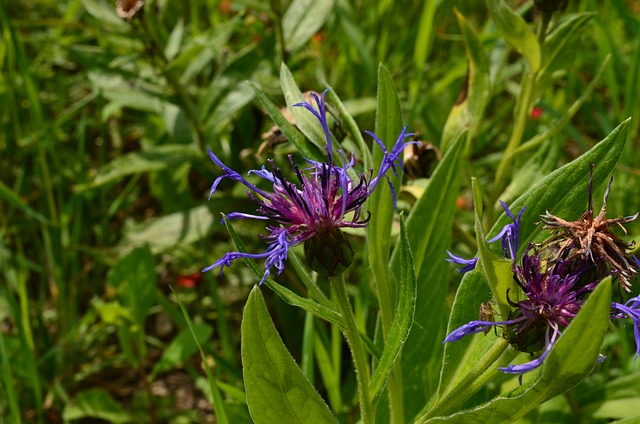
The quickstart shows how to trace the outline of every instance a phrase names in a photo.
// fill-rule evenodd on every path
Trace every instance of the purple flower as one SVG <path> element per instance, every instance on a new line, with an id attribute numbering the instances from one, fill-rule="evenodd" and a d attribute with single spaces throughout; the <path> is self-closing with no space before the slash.
<path id="1" fill-rule="evenodd" d="M 491 321 L 472 321 L 454 330 L 445 338 L 445 342 L 454 342 L 466 335 L 484 331 L 493 326 L 505 326 L 504 337 L 520 351 L 534 353 L 544 349 L 543 353 L 537 358 L 524 364 L 511 365 L 499 369 L 506 373 L 520 374 L 534 370 L 541 365 L 551 349 L 562 329 L 568 326 L 570 322 L 578 313 L 584 302 L 586 295 L 594 289 L 596 282 L 585 284 L 584 277 L 589 278 L 592 265 L 582 262 L 560 261 L 554 265 L 543 264 L 539 256 L 525 254 L 522 259 L 522 266 L 516 266 L 514 277 L 525 296 L 524 301 L 512 302 L 506 293 L 510 303 L 515 309 L 508 320 L 495 322 Z"/>
<path id="2" fill-rule="evenodd" d="M 640 354 L 640 295 L 632 298 L 624 304 L 612 302 L 611 306 L 612 310 L 612 318 L 628 318 L 632 319 L 634 330 L 634 335 L 637 348 L 635 358 L 636 360 Z"/>
<path id="3" fill-rule="evenodd" d="M 517 253 L 519 246 L 518 234 L 522 215 L 527 207 L 522 208 L 518 214 L 517 219 L 513 214 L 504 201 L 499 200 L 507 215 L 511 218 L 513 222 L 504 226 L 498 234 L 487 242 L 491 243 L 501 239 L 502 241 L 503 254 L 514 262 L 514 267 L 517 259 Z M 474 269 L 479 258 L 465 259 L 447 251 L 449 258 L 445 261 L 462 266 L 456 270 L 463 274 Z"/>
<path id="4" fill-rule="evenodd" d="M 521 220 L 522 215 L 526 209 L 526 207 L 520 210 L 516 219 L 504 201 L 500 200 L 500 202 L 507 215 L 512 219 L 513 223 L 505 225 L 502 229 L 496 236 L 489 240 L 489 243 L 497 241 L 498 239 L 502 239 L 502 246 L 505 257 L 507 257 L 507 251 L 509 254 L 509 258 L 515 262 L 519 245 L 518 237 Z"/>
<path id="5" fill-rule="evenodd" d="M 447 252 L 450 258 L 444 259 L 449 262 L 457 265 L 461 265 L 461 267 L 456 269 L 459 273 L 463 274 L 472 270 L 476 267 L 478 261 L 477 257 L 470 259 L 465 259 L 452 253 L 448 251 Z"/>
<path id="6" fill-rule="evenodd" d="M 343 166 L 334 165 L 331 138 L 326 118 L 325 91 L 321 96 L 313 94 L 317 109 L 307 102 L 294 105 L 306 108 L 321 122 L 326 137 L 328 162 L 318 162 L 306 159 L 307 165 L 304 169 L 297 166 L 289 155 L 290 164 L 295 177 L 292 181 L 285 177 L 282 171 L 269 160 L 271 171 L 264 167 L 249 172 L 269 182 L 272 187 L 271 192 L 261 189 L 224 164 L 213 152 L 209 151 L 210 158 L 224 173 L 213 182 L 210 195 L 214 194 L 222 178 L 228 178 L 241 183 L 249 189 L 248 196 L 258 205 L 256 215 L 236 212 L 229 214 L 226 218 L 248 218 L 269 221 L 268 234 L 261 237 L 267 242 L 268 246 L 265 252 L 256 254 L 229 252 L 202 271 L 207 271 L 220 266 L 221 275 L 223 268 L 239 258 L 265 258 L 265 272 L 260 282 L 264 282 L 275 267 L 276 274 L 282 273 L 290 247 L 305 243 L 305 251 L 314 252 L 318 250 L 316 245 L 324 243 L 337 243 L 336 247 L 323 245 L 326 258 L 306 258 L 308 263 L 316 264 L 313 269 L 325 275 L 336 275 L 349 265 L 351 248 L 347 239 L 342 235 L 341 228 L 358 228 L 366 226 L 370 216 L 362 217 L 361 208 L 383 178 L 388 180 L 387 173 L 391 168 L 396 175 L 396 165 L 401 166 L 400 157 L 404 148 L 414 142 L 404 140 L 413 135 L 406 132 L 406 127 L 402 130 L 390 152 L 375 135 L 370 133 L 383 150 L 384 154 L 380 167 L 376 175 L 370 170 L 353 178 L 349 176 L 355 174 L 350 170 L 356 161 L 352 155 L 348 161 L 340 150 Z M 395 206 L 395 195 L 392 191 L 393 200 Z"/>

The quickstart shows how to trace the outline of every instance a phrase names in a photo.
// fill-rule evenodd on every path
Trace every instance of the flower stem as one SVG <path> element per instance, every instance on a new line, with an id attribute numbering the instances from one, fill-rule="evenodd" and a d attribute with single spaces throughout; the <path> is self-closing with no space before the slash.
<path id="1" fill-rule="evenodd" d="M 432 403 L 419 414 L 415 422 L 416 424 L 425 422 L 433 417 L 442 416 L 458 411 L 467 400 L 478 391 L 499 374 L 503 373 L 498 368 L 507 364 L 513 360 L 518 353 L 515 349 L 510 349 L 507 341 L 500 337 L 486 353 L 464 377 L 456 382 L 454 386 L 449 388 Z"/>
<path id="2" fill-rule="evenodd" d="M 373 424 L 375 421 L 375 412 L 369 394 L 370 371 L 366 355 L 360 337 L 355 318 L 348 296 L 344 276 L 340 275 L 341 276 L 329 277 L 329 281 L 332 288 L 339 311 L 344 319 L 345 325 L 343 332 L 352 353 L 353 359 L 355 366 L 358 388 L 360 404 L 362 422 L 366 424 Z"/>
<path id="3" fill-rule="evenodd" d="M 533 98 L 539 70 L 534 71 L 527 68 L 523 76 L 520 95 L 518 98 L 515 110 L 514 125 L 512 133 L 497 169 L 491 201 L 492 200 L 491 204 L 495 203 L 505 186 L 505 180 L 508 168 L 512 163 L 514 151 L 518 148 L 522 140 Z M 542 52 L 551 15 L 546 13 L 542 17 L 537 33 L 537 38 L 540 50 Z"/>
<path id="4" fill-rule="evenodd" d="M 528 70 L 524 74 L 520 95 L 516 105 L 514 127 L 497 169 L 496 174 L 491 204 L 493 204 L 499 197 L 505 185 L 505 180 L 507 172 L 512 162 L 512 153 L 519 145 L 522 139 L 527 122 L 527 118 L 533 96 L 535 86 L 536 74 Z"/>

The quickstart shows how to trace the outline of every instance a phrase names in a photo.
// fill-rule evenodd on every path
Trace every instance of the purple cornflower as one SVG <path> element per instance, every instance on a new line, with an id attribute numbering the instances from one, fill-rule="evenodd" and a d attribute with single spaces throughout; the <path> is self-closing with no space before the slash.
<path id="1" fill-rule="evenodd" d="M 454 342 L 466 335 L 484 331 L 493 326 L 505 326 L 505 338 L 520 351 L 534 353 L 544 348 L 544 352 L 538 358 L 525 364 L 511 365 L 499 369 L 506 373 L 519 374 L 531 371 L 541 365 L 561 332 L 577 314 L 584 302 L 586 295 L 594 289 L 596 282 L 584 284 L 584 276 L 588 276 L 591 269 L 590 264 L 561 261 L 546 269 L 539 256 L 525 254 L 522 259 L 522 266 L 517 266 L 513 276 L 527 298 L 519 302 L 508 301 L 516 309 L 508 320 L 496 322 L 492 321 L 472 321 L 454 330 L 445 338 L 445 342 Z"/>
<path id="2" fill-rule="evenodd" d="M 628 318 L 632 319 L 634 330 L 634 334 L 636 345 L 636 352 L 635 359 L 637 359 L 640 354 L 640 295 L 632 298 L 624 304 L 613 302 L 611 303 L 612 313 L 612 318 Z"/>
<path id="3" fill-rule="evenodd" d="M 522 215 L 527 207 L 523 207 L 518 214 L 517 219 L 513 214 L 508 207 L 506 203 L 500 200 L 500 202 L 507 215 L 511 218 L 513 222 L 505 225 L 498 234 L 487 242 L 491 243 L 501 239 L 504 256 L 512 260 L 515 266 L 519 244 L 518 234 Z M 478 258 L 469 259 L 465 259 L 448 251 L 449 258 L 445 260 L 456 265 L 462 265 L 455 270 L 463 274 L 476 268 Z"/>
<path id="4" fill-rule="evenodd" d="M 541 217 L 545 229 L 551 230 L 554 234 L 550 239 L 535 246 L 535 251 L 530 255 L 531 245 L 521 260 L 522 266 L 517 266 L 518 232 L 523 209 L 516 219 L 502 201 L 503 208 L 514 223 L 506 226 L 490 242 L 501 239 L 504 255 L 514 260 L 514 279 L 524 295 L 524 301 L 512 302 L 507 291 L 507 300 L 514 310 L 505 321 L 484 320 L 485 315 L 493 319 L 492 310 L 481 314 L 480 320 L 472 321 L 454 330 L 445 338 L 445 342 L 457 341 L 465 335 L 488 331 L 494 326 L 504 326 L 504 337 L 519 351 L 531 353 L 542 351 L 539 357 L 527 363 L 499 368 L 506 373 L 520 374 L 534 370 L 544 362 L 558 337 L 580 310 L 586 299 L 600 281 L 608 275 L 617 276 L 625 290 L 630 291 L 632 278 L 640 273 L 640 260 L 629 252 L 635 242 L 628 243 L 611 232 L 611 228 L 618 226 L 624 229 L 623 224 L 636 220 L 639 214 L 606 220 L 606 203 L 611 187 L 611 179 L 607 187 L 600 213 L 594 217 L 592 192 L 593 164 L 588 189 L 589 196 L 588 209 L 577 221 L 568 221 L 547 213 Z M 635 296 L 625 303 L 611 302 L 611 319 L 632 319 L 636 346 L 636 359 L 640 354 L 640 296 Z M 465 266 L 459 270 L 465 272 L 475 267 L 477 259 L 465 260 L 449 253 L 449 261 Z M 485 311 L 487 307 L 483 304 L 480 311 Z"/>
<path id="5" fill-rule="evenodd" d="M 405 146 L 416 142 L 404 140 L 414 135 L 403 128 L 390 153 L 375 134 L 369 133 L 383 150 L 384 155 L 378 172 L 374 175 L 373 170 L 360 174 L 353 180 L 349 175 L 349 169 L 355 165 L 353 154 L 348 162 L 340 150 L 343 166 L 334 165 L 331 137 L 326 118 L 326 107 L 324 99 L 327 89 L 320 95 L 312 94 L 317 108 L 306 102 L 293 105 L 306 108 L 320 121 L 326 137 L 328 162 L 319 162 L 306 159 L 308 166 L 302 169 L 296 165 L 290 154 L 289 159 L 296 181 L 288 181 L 279 168 L 269 161 L 271 170 L 264 168 L 250 172 L 270 182 L 272 186 L 271 192 L 260 189 L 235 171 L 224 165 L 214 153 L 209 150 L 209 155 L 215 164 L 223 170 L 223 174 L 215 180 L 212 186 L 210 196 L 215 192 L 221 180 L 227 178 L 240 182 L 249 189 L 248 195 L 258 205 L 257 214 L 231 213 L 226 218 L 247 218 L 271 221 L 267 228 L 268 234 L 261 237 L 269 244 L 265 252 L 256 254 L 231 251 L 202 271 L 220 267 L 221 276 L 223 268 L 239 258 L 266 258 L 265 271 L 260 284 L 276 269 L 276 274 L 282 273 L 290 247 L 304 243 L 307 263 L 316 271 L 327 276 L 337 275 L 349 266 L 353 252 L 349 242 L 340 229 L 365 227 L 370 217 L 361 217 L 361 208 L 383 178 L 391 184 L 386 174 L 391 168 L 396 176 L 396 165 L 403 167 L 400 158 Z M 395 194 L 392 189 L 392 195 L 395 206 Z"/>

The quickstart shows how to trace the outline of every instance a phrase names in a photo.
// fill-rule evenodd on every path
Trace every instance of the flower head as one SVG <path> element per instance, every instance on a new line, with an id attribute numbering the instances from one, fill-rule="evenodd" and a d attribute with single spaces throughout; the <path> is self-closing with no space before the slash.
<path id="1" fill-rule="evenodd" d="M 577 221 L 569 222 L 547 213 L 541 217 L 545 229 L 553 231 L 553 235 L 547 241 L 535 245 L 531 244 L 520 260 L 520 266 L 516 257 L 519 244 L 518 235 L 523 210 L 516 218 L 502 202 L 503 207 L 513 223 L 505 226 L 490 242 L 501 239 L 505 257 L 510 257 L 514 262 L 514 279 L 521 292 L 520 301 L 513 301 L 507 290 L 507 301 L 514 308 L 507 320 L 499 321 L 483 319 L 472 321 L 454 330 L 445 338 L 445 342 L 453 342 L 466 335 L 488 330 L 500 326 L 504 328 L 503 336 L 518 350 L 532 354 L 542 352 L 537 358 L 524 364 L 510 365 L 500 369 L 507 373 L 520 374 L 534 370 L 542 364 L 558 337 L 576 316 L 589 295 L 603 278 L 609 275 L 618 276 L 623 288 L 630 291 L 630 279 L 640 272 L 640 260 L 627 252 L 634 244 L 626 242 L 612 233 L 610 227 L 623 225 L 636 219 L 638 215 L 606 220 L 606 203 L 611 187 L 611 180 L 604 195 L 603 208 L 594 218 L 591 177 L 588 189 L 589 195 L 589 208 Z M 624 303 L 611 302 L 611 319 L 632 319 L 637 348 L 636 357 L 640 355 L 640 295 Z M 449 261 L 465 266 L 460 270 L 464 272 L 476 266 L 476 260 L 465 260 L 449 253 Z"/>
<path id="2" fill-rule="evenodd" d="M 547 212 L 541 216 L 541 221 L 545 224 L 544 228 L 553 230 L 555 234 L 548 240 L 543 243 L 547 248 L 555 253 L 551 260 L 555 261 L 578 256 L 598 266 L 602 278 L 611 273 L 618 278 L 623 288 L 629 292 L 631 288 L 631 279 L 640 272 L 640 265 L 636 257 L 627 252 L 633 247 L 634 243 L 628 243 L 613 233 L 611 228 L 618 227 L 626 232 L 623 225 L 636 220 L 640 213 L 631 216 L 606 219 L 606 204 L 610 191 L 613 178 L 609 181 L 604 197 L 602 207 L 598 215 L 594 217 L 594 210 L 592 194 L 592 182 L 594 165 L 591 165 L 591 176 L 588 187 L 589 199 L 587 209 L 577 221 L 566 221 Z"/>
<path id="3" fill-rule="evenodd" d="M 307 263 L 316 271 L 327 276 L 337 275 L 349 266 L 353 252 L 347 238 L 341 233 L 341 228 L 358 228 L 366 226 L 370 216 L 362 216 L 362 206 L 383 178 L 388 181 L 387 173 L 391 168 L 396 175 L 396 166 L 402 166 L 399 158 L 404 148 L 414 142 L 405 140 L 413 135 L 406 132 L 406 127 L 402 130 L 390 152 L 386 150 L 383 143 L 374 134 L 370 133 L 383 150 L 384 154 L 382 162 L 375 176 L 371 169 L 352 178 L 355 159 L 352 155 L 348 161 L 340 150 L 342 166 L 334 163 L 331 137 L 326 118 L 325 91 L 320 96 L 313 94 L 316 107 L 306 102 L 293 105 L 306 108 L 320 121 L 326 137 L 328 162 L 319 162 L 307 159 L 304 169 L 295 164 L 291 155 L 289 159 L 294 179 L 290 180 L 270 160 L 270 170 L 265 167 L 248 172 L 270 182 L 272 191 L 263 190 L 224 164 L 213 152 L 209 151 L 210 158 L 224 173 L 213 182 L 210 195 L 215 193 L 221 180 L 227 177 L 248 187 L 248 195 L 257 205 L 256 214 L 236 213 L 229 214 L 226 218 L 248 218 L 269 221 L 268 234 L 261 237 L 269 244 L 265 252 L 256 254 L 230 251 L 203 271 L 218 267 L 223 268 L 239 258 L 265 258 L 265 272 L 260 283 L 268 277 L 275 267 L 277 275 L 282 273 L 290 247 L 304 243 Z M 392 191 L 393 200 L 395 206 L 395 195 Z M 322 250 L 318 243 L 325 244 Z"/>
<path id="4" fill-rule="evenodd" d="M 595 283 L 586 283 L 583 277 L 589 275 L 589 267 L 582 264 L 574 264 L 564 261 L 548 267 L 537 254 L 525 254 L 522 259 L 522 265 L 515 268 L 514 277 L 524 296 L 524 300 L 516 302 L 509 299 L 509 292 L 507 296 L 510 304 L 514 309 L 508 320 L 494 322 L 483 320 L 473 321 L 454 330 L 445 338 L 445 342 L 455 341 L 466 335 L 485 331 L 494 326 L 501 326 L 505 327 L 504 336 L 514 347 L 523 352 L 534 353 L 544 349 L 542 355 L 536 359 L 525 364 L 511 365 L 500 369 L 507 373 L 519 374 L 530 371 L 541 365 L 563 328 L 567 327 L 583 305 L 586 295 L 595 288 Z"/>

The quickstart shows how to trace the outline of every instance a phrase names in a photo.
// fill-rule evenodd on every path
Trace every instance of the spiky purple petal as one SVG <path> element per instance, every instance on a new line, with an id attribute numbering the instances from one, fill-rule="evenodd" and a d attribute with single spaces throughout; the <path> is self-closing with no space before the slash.
<path id="1" fill-rule="evenodd" d="M 640 295 L 632 298 L 624 304 L 613 302 L 611 305 L 613 310 L 617 310 L 619 312 L 613 316 L 616 318 L 629 318 L 632 320 L 634 328 L 634 336 L 636 344 L 636 352 L 635 359 L 637 359 L 640 354 Z"/>
<path id="2" fill-rule="evenodd" d="M 463 274 L 472 270 L 475 269 L 479 258 L 465 259 L 452 253 L 448 251 L 447 252 L 450 258 L 444 259 L 449 262 L 457 265 L 461 265 L 461 267 L 456 269 L 457 272 Z"/>

